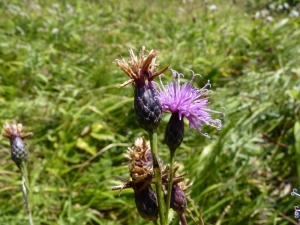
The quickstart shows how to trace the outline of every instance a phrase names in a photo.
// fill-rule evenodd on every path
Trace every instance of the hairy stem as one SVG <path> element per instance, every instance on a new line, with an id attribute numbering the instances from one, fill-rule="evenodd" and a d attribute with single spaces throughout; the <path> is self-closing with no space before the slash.
<path id="1" fill-rule="evenodd" d="M 167 196 L 166 207 L 166 222 L 168 225 L 168 216 L 170 207 L 171 197 L 172 190 L 173 184 L 174 168 L 175 151 L 174 149 L 174 151 L 170 150 L 170 174 L 168 188 Z"/>
<path id="2" fill-rule="evenodd" d="M 19 168 L 21 172 L 22 180 L 22 192 L 24 204 L 28 215 L 28 218 L 30 225 L 34 225 L 34 223 L 32 217 L 31 211 L 30 198 L 31 192 L 29 188 L 29 181 L 28 177 L 27 164 L 26 162 L 22 162 L 22 163 L 18 165 Z"/>
<path id="3" fill-rule="evenodd" d="M 149 131 L 151 149 L 154 174 L 155 178 L 155 182 L 156 190 L 158 201 L 159 213 L 160 225 L 166 225 L 165 218 L 165 209 L 164 194 L 162 188 L 161 176 L 161 172 L 159 164 L 157 158 L 158 151 L 157 144 L 157 132 L 154 128 L 151 132 Z"/>

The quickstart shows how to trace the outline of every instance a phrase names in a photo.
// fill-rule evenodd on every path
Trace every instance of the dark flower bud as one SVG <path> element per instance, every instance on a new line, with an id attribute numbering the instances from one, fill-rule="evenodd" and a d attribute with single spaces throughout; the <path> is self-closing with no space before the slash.
<path id="1" fill-rule="evenodd" d="M 138 86 L 135 88 L 134 105 L 136 117 L 139 124 L 139 125 L 147 131 L 150 131 L 157 128 L 161 121 L 162 117 L 162 107 L 158 98 L 157 97 L 157 91 L 154 86 L 150 85 L 146 86 Z"/>
<path id="2" fill-rule="evenodd" d="M 138 187 L 142 184 L 136 184 L 134 185 L 135 199 L 136 206 L 138 210 L 138 211 L 142 218 L 152 221 L 154 221 L 158 219 L 158 203 L 156 194 L 152 188 L 151 189 L 151 185 L 146 186 L 143 190 Z"/>
<path id="3" fill-rule="evenodd" d="M 186 196 L 184 192 L 180 187 L 178 184 L 174 184 L 172 188 L 171 198 L 170 207 L 179 214 L 185 213 L 184 212 L 186 208 L 187 204 Z"/>
<path id="4" fill-rule="evenodd" d="M 158 54 L 155 50 L 151 50 L 148 55 L 145 55 L 145 47 L 143 47 L 138 57 L 134 55 L 133 50 L 129 50 L 130 54 L 131 60 L 127 62 L 124 59 L 122 60 L 117 59 L 116 62 L 117 66 L 127 74 L 130 78 L 130 79 L 118 87 L 123 87 L 131 83 L 132 83 L 134 91 L 134 104 L 135 112 L 137 120 L 141 127 L 150 132 L 157 128 L 161 121 L 162 117 L 162 107 L 160 101 L 157 96 L 157 92 L 156 88 L 154 84 L 154 78 L 160 75 L 169 68 L 167 66 L 156 72 L 154 72 L 158 66 L 156 59 Z"/>
<path id="5" fill-rule="evenodd" d="M 170 150 L 171 151 L 175 152 L 175 150 L 179 147 L 183 140 L 184 134 L 184 125 L 183 118 L 179 119 L 179 115 L 178 112 L 176 113 L 172 113 L 172 115 L 167 125 L 165 132 L 165 141 Z"/>
<path id="6" fill-rule="evenodd" d="M 10 140 L 11 144 L 11 155 L 12 159 L 16 164 L 20 164 L 24 161 L 25 162 L 27 162 L 28 156 L 28 152 L 22 139 L 18 136 L 14 137 L 13 136 Z"/>
<path id="7" fill-rule="evenodd" d="M 28 157 L 28 153 L 24 143 L 23 140 L 27 137 L 32 135 L 32 133 L 28 133 L 24 134 L 21 132 L 25 129 L 24 128 L 22 124 L 11 124 L 13 125 L 4 124 L 3 127 L 4 128 L 2 134 L 3 136 L 8 138 L 10 139 L 11 151 L 11 155 L 12 159 L 19 167 L 22 162 L 27 162 Z"/>

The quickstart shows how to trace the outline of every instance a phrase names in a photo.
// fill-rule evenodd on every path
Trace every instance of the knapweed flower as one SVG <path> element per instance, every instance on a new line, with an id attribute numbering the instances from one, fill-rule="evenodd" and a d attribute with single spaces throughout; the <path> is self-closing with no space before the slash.
<path id="1" fill-rule="evenodd" d="M 12 160 L 17 164 L 18 168 L 22 162 L 27 162 L 28 157 L 28 153 L 24 143 L 23 140 L 24 139 L 32 135 L 32 133 L 22 133 L 24 129 L 23 125 L 21 124 L 11 124 L 13 125 L 4 124 L 3 126 L 3 130 L 2 135 L 5 137 L 10 139 L 11 150 L 11 154 Z"/>
<path id="2" fill-rule="evenodd" d="M 188 119 L 190 127 L 195 129 L 205 137 L 209 137 L 208 133 L 203 133 L 201 129 L 203 125 L 208 125 L 216 128 L 220 130 L 222 126 L 222 123 L 220 119 L 212 119 L 211 114 L 214 113 L 222 114 L 224 117 L 224 113 L 212 110 L 206 107 L 210 104 L 208 97 L 207 96 L 211 91 L 206 88 L 210 86 L 209 80 L 205 86 L 200 89 L 193 86 L 192 83 L 197 74 L 193 74 L 191 81 L 180 85 L 180 77 L 183 75 L 172 69 L 173 82 L 169 83 L 165 86 L 161 83 L 161 87 L 158 94 L 159 99 L 162 105 L 163 111 L 171 112 L 172 114 L 168 125 L 165 134 L 165 139 L 166 143 L 171 150 L 175 150 L 180 144 L 183 138 L 184 131 L 183 128 L 183 119 L 184 117 Z"/>
<path id="3" fill-rule="evenodd" d="M 148 55 L 145 55 L 145 51 L 144 46 L 138 57 L 134 54 L 132 49 L 129 51 L 131 59 L 127 62 L 123 59 L 121 60 L 117 59 L 116 62 L 117 66 L 127 74 L 130 78 L 130 79 L 118 87 L 123 87 L 131 83 L 132 83 L 134 91 L 134 107 L 137 120 L 141 127 L 147 131 L 151 131 L 157 127 L 161 121 L 162 117 L 162 109 L 161 104 L 157 96 L 157 91 L 154 82 L 154 78 L 158 76 L 168 69 L 168 65 L 161 70 L 154 72 L 158 66 L 156 59 L 158 54 L 155 50 L 151 50 Z"/>
<path id="4" fill-rule="evenodd" d="M 135 195 L 135 200 L 136 206 L 140 215 L 145 219 L 152 221 L 158 220 L 158 202 L 156 194 L 151 186 L 154 176 L 152 162 L 152 157 L 149 144 L 146 141 L 144 137 L 139 137 L 141 138 L 137 138 L 133 147 L 128 149 L 125 156 L 129 161 L 129 170 L 132 181 L 128 181 L 119 177 L 115 178 L 125 182 L 121 185 L 110 188 L 113 190 L 121 190 L 125 188 L 133 188 Z"/>

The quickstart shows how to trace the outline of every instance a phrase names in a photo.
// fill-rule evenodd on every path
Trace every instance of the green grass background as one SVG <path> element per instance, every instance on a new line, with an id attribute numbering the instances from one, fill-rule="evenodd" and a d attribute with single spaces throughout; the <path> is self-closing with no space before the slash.
<path id="1" fill-rule="evenodd" d="M 1 0 L 0 6 L 0 124 L 20 122 L 26 126 L 26 130 L 34 132 L 34 136 L 26 141 L 29 152 L 30 183 L 33 193 L 33 213 L 35 224 L 79 224 L 101 224 L 105 225 L 124 224 L 152 224 L 140 218 L 134 204 L 133 190 L 112 191 L 111 186 L 121 184 L 112 177 L 118 175 L 129 179 L 128 169 L 123 154 L 137 136 L 148 135 L 136 124 L 133 107 L 133 92 L 131 86 L 121 89 L 116 88 L 128 78 L 114 63 L 114 59 L 123 57 L 128 58 L 128 49 L 133 48 L 136 53 L 144 46 L 149 50 L 154 48 L 160 52 L 158 61 L 161 67 L 166 65 L 185 74 L 184 81 L 190 80 L 193 71 L 203 76 L 196 78 L 194 84 L 201 88 L 209 79 L 212 83 L 211 108 L 217 110 L 226 107 L 226 113 L 222 130 L 218 131 L 205 127 L 204 131 L 210 133 L 211 139 L 205 138 L 195 131 L 187 129 L 183 143 L 177 153 L 177 161 L 181 171 L 189 171 L 187 176 L 193 184 L 190 195 L 196 206 L 196 210 L 188 204 L 194 215 L 201 210 L 205 224 L 255 225 L 260 224 L 296 224 L 293 208 L 300 200 L 290 195 L 292 188 L 299 187 L 300 169 L 300 17 L 289 18 L 289 11 L 300 9 L 298 1 L 289 1 L 290 9 L 269 11 L 270 18 L 255 18 L 256 14 L 272 3 L 276 8 L 285 1 L 252 0 L 238 1 L 195 1 L 190 0 L 180 1 L 133 1 L 119 0 L 99 1 Z M 10 157 L 9 141 L 1 137 L 0 145 L 0 224 L 17 225 L 28 224 L 21 193 L 21 179 L 17 168 Z M 159 132 L 159 153 L 164 162 L 168 163 L 168 150 L 163 143 L 163 134 L 169 115 L 165 114 Z M 169 70 L 162 79 L 166 82 L 172 80 Z M 217 11 L 208 10 L 213 3 L 217 6 Z M 189 224 L 195 223 L 188 217 Z M 179 224 L 176 218 L 172 224 Z"/>

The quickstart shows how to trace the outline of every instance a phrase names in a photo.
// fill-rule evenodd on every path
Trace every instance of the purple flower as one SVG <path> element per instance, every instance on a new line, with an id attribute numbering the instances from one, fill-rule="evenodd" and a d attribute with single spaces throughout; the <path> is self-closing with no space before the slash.
<path id="1" fill-rule="evenodd" d="M 168 111 L 173 114 L 178 114 L 178 120 L 181 121 L 185 116 L 189 121 L 190 127 L 194 128 L 204 136 L 209 137 L 208 133 L 203 133 L 201 128 L 205 124 L 216 128 L 220 130 L 222 126 L 222 123 L 220 119 L 212 119 L 211 114 L 214 113 L 222 114 L 224 117 L 224 113 L 212 110 L 206 107 L 210 104 L 208 97 L 205 97 L 212 92 L 206 88 L 210 86 L 209 80 L 206 85 L 200 89 L 193 86 L 192 83 L 196 75 L 199 75 L 193 73 L 193 76 L 190 82 L 187 82 L 180 86 L 180 77 L 184 75 L 172 69 L 173 82 L 169 83 L 165 86 L 161 82 L 161 86 L 158 97 L 162 105 L 163 111 Z"/>

